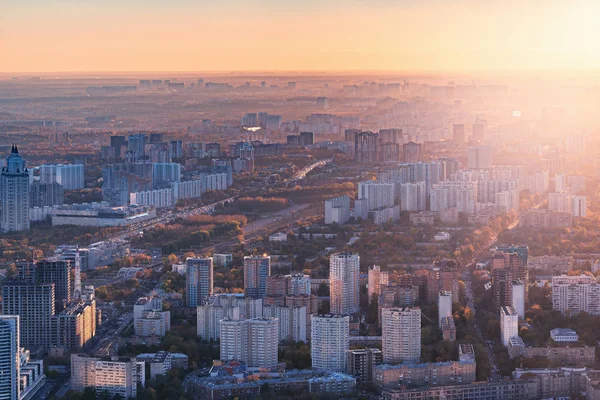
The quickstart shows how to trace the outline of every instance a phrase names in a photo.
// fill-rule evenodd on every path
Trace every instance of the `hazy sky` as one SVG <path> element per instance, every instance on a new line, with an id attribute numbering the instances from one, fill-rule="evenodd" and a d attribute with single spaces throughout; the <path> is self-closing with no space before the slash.
<path id="1" fill-rule="evenodd" d="M 0 0 L 0 72 L 101 71 L 326 70 L 509 70 L 532 69 L 585 69 L 600 68 L 600 1 L 574 0 L 569 1 L 539 0 L 160 0 Z"/>

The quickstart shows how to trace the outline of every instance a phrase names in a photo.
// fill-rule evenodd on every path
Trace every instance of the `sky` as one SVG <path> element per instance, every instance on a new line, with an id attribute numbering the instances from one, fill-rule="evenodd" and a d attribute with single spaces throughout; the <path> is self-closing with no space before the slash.
<path id="1" fill-rule="evenodd" d="M 0 72 L 171 71 L 359 71 L 374 70 L 397 71 L 448 71 L 591 70 L 600 68 L 600 1 L 590 0 L 228 0 L 0 0 Z"/>

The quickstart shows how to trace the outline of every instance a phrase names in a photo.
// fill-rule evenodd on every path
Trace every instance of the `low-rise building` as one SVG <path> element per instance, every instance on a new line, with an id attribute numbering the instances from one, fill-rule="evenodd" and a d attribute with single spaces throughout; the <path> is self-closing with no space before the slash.
<path id="1" fill-rule="evenodd" d="M 181 353 L 172 353 L 165 351 L 160 351 L 157 353 L 146 353 L 137 355 L 136 358 L 138 361 L 142 361 L 150 365 L 150 378 L 153 379 L 159 375 L 163 375 L 173 368 L 178 368 L 184 370 L 188 368 L 188 356 Z"/>
<path id="2" fill-rule="evenodd" d="M 52 211 L 52 226 L 65 225 L 70 225 L 96 227 L 123 226 L 132 225 L 156 217 L 156 209 L 150 206 L 130 206 L 110 207 L 105 203 L 93 203 L 89 204 L 76 204 L 61 206 Z"/>
<path id="3" fill-rule="evenodd" d="M 393 365 L 385 364 L 374 366 L 373 379 L 376 386 L 381 389 L 390 389 L 402 386 L 412 387 L 449 385 L 474 382 L 476 379 L 476 364 L 474 360 L 439 362 L 433 363 L 411 364 L 412 363 Z"/>
<path id="4" fill-rule="evenodd" d="M 435 213 L 431 212 L 427 212 L 423 211 L 424 212 L 415 213 L 411 213 L 410 216 L 410 222 L 415 225 L 433 225 L 434 223 L 435 217 Z"/>
<path id="5" fill-rule="evenodd" d="M 287 233 L 283 232 L 279 232 L 269 236 L 269 242 L 287 242 Z"/>
<path id="6" fill-rule="evenodd" d="M 523 357 L 529 358 L 538 357 L 545 357 L 551 362 L 557 362 L 564 366 L 594 366 L 596 359 L 596 353 L 594 347 L 583 346 L 585 347 L 525 347 L 523 350 Z"/>
<path id="7" fill-rule="evenodd" d="M 263 372 L 255 374 L 249 372 L 245 364 L 237 361 L 231 361 L 226 363 L 219 362 L 212 368 L 208 377 L 196 377 L 186 380 L 185 390 L 193 399 L 204 400 L 217 400 L 234 398 L 247 399 L 258 397 L 266 389 L 276 397 L 278 393 L 311 393 L 317 395 L 343 396 L 354 391 L 356 386 L 356 379 L 349 375 L 342 373 L 325 371 L 301 370 Z"/>
<path id="8" fill-rule="evenodd" d="M 473 400 L 531 400 L 541 398 L 539 394 L 539 386 L 537 380 L 533 379 L 514 380 L 485 382 L 474 382 L 467 384 L 460 384 L 436 387 L 410 388 L 405 388 L 390 390 L 383 392 L 381 396 L 382 400 L 426 400 L 431 399 L 462 400 L 466 399 Z"/>
<path id="9" fill-rule="evenodd" d="M 137 387 L 138 383 L 145 387 L 145 369 L 144 362 L 137 361 L 136 358 L 120 358 L 116 357 L 106 358 L 102 358 L 79 354 L 71 354 L 71 390 L 82 393 L 85 388 L 90 387 L 95 389 L 97 393 L 107 392 L 110 397 L 119 396 L 125 399 L 137 396 Z"/>
<path id="10" fill-rule="evenodd" d="M 556 342 L 576 342 L 579 340 L 579 336 L 574 330 L 565 328 L 555 328 L 550 331 L 550 335 L 552 339 Z"/>

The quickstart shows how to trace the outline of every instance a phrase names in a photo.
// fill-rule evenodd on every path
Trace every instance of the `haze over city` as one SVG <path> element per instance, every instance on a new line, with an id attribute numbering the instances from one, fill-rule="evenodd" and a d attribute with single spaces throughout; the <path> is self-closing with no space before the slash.
<path id="1" fill-rule="evenodd" d="M 290 0 L 0 0 L 0 400 L 115 400 L 119 399 L 358 400 L 475 400 L 600 399 L 600 23 L 600 1 Z"/>
<path id="2" fill-rule="evenodd" d="M 600 28 L 597 23 L 600 6 L 596 1 L 531 0 L 527 1 L 426 0 L 422 1 L 363 0 L 297 1 L 255 0 L 193 1 L 185 0 L 163 1 L 117 0 L 59 1 L 26 0 L 22 1 L 4 1 L 0 4 L 2 72 L 135 71 L 178 71 L 385 70 L 418 71 L 588 70 L 600 67 Z"/>

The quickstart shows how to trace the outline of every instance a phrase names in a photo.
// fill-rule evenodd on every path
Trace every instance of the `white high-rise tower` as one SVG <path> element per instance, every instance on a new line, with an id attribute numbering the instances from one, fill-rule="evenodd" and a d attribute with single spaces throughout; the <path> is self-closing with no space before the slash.
<path id="1" fill-rule="evenodd" d="M 330 292 L 331 312 L 335 314 L 349 314 L 358 311 L 359 307 L 359 287 L 360 259 L 358 254 L 345 252 L 334 254 L 330 257 Z"/>

